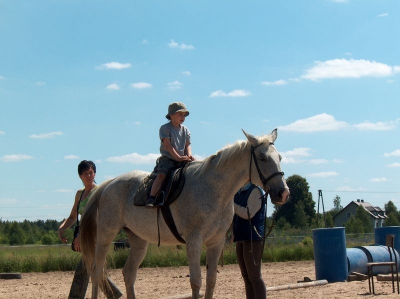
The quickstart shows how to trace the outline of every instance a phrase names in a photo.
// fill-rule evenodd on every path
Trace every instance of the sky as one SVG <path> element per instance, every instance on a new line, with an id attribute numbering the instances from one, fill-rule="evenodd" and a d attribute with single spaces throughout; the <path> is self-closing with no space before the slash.
<path id="1" fill-rule="evenodd" d="M 165 123 L 169 104 L 177 101 L 185 103 L 190 112 L 185 122 L 191 133 L 193 155 L 200 160 L 237 141 L 245 139 L 241 129 L 255 136 L 267 134 L 278 127 L 278 137 L 275 144 L 282 157 L 281 166 L 286 178 L 295 174 L 306 178 L 318 211 L 333 209 L 333 198 L 339 195 L 342 207 L 359 198 L 381 208 L 390 200 L 400 209 L 400 43 L 400 1 L 383 0 L 227 1 L 163 0 L 133 1 L 77 0 L 39 1 L 0 0 L 0 220 L 7 221 L 61 220 L 69 216 L 76 190 L 83 187 L 77 172 L 77 166 L 82 159 L 93 160 L 97 166 L 97 184 L 135 169 L 151 171 L 159 154 L 158 128 Z M 272 214 L 273 206 L 268 204 L 268 214 Z"/>

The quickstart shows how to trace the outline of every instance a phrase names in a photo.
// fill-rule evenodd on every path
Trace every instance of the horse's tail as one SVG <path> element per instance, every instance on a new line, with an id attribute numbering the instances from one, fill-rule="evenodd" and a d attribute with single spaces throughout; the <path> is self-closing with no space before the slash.
<path id="1" fill-rule="evenodd" d="M 97 233 L 97 219 L 99 202 L 104 189 L 106 188 L 113 179 L 111 179 L 103 183 L 97 187 L 95 191 L 90 198 L 85 208 L 81 219 L 80 228 L 80 243 L 82 254 L 82 258 L 85 266 L 89 275 L 93 269 L 92 268 L 94 262 L 95 252 L 95 245 Z"/>

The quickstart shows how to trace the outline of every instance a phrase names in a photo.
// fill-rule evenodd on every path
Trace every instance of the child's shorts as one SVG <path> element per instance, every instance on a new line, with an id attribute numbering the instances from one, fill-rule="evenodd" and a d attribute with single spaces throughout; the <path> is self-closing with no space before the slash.
<path id="1" fill-rule="evenodd" d="M 177 168 L 180 163 L 181 162 L 176 161 L 165 156 L 160 156 L 157 160 L 154 172 L 158 173 L 162 173 L 166 174 L 172 169 L 173 169 Z"/>

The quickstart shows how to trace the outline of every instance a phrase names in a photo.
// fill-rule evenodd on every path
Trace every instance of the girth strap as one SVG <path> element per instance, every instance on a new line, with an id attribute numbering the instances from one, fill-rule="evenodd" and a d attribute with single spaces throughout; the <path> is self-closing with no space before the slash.
<path id="1" fill-rule="evenodd" d="M 178 231 L 176 226 L 170 209 L 169 206 L 165 206 L 158 208 L 157 217 L 158 219 L 160 210 L 166 223 L 170 230 L 178 241 L 184 244 L 186 244 L 185 240 L 182 238 Z M 160 237 L 159 235 L 158 246 L 160 246 Z"/>

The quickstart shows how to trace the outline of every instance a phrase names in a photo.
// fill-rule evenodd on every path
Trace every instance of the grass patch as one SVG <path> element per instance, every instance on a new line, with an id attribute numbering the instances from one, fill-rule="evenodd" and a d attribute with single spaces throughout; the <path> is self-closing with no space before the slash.
<path id="1" fill-rule="evenodd" d="M 0 273 L 23 272 L 21 273 L 32 272 L 73 271 L 81 258 L 81 254 L 74 252 L 70 249 L 70 245 L 54 245 L 50 246 L 22 246 L 16 247 L 4 246 L 0 247 Z M 279 238 L 268 238 L 264 250 L 262 258 L 263 262 L 279 262 L 309 260 L 314 260 L 313 245 L 313 239 L 309 236 L 292 238 L 286 237 Z M 159 249 L 155 244 L 150 244 L 145 258 L 140 267 L 168 267 L 187 266 L 186 248 L 183 244 L 180 249 L 175 246 L 161 246 Z M 107 264 L 109 268 L 122 269 L 128 256 L 129 250 L 125 249 L 114 251 L 111 245 L 107 260 Z M 227 244 L 224 249 L 223 256 L 225 265 L 237 263 L 235 248 L 235 244 Z M 348 236 L 346 248 L 371 244 L 371 240 L 362 235 L 358 236 Z M 206 263 L 206 255 L 205 248 L 203 248 L 200 262 L 203 267 Z"/>

